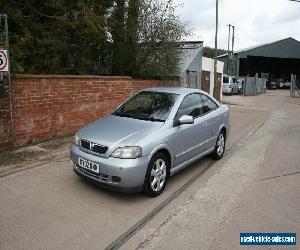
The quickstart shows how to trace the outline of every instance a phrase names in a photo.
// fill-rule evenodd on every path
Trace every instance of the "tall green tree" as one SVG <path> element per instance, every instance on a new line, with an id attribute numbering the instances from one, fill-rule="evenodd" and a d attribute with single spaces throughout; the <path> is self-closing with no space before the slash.
<path id="1" fill-rule="evenodd" d="M 126 9 L 125 4 L 125 0 L 116 0 L 115 2 L 113 11 L 111 17 L 111 32 L 113 45 L 112 46 L 113 50 L 112 51 L 112 74 L 117 75 L 124 75 L 125 59 L 126 50 L 125 43 L 125 13 Z"/>
<path id="2" fill-rule="evenodd" d="M 164 1 L 156 0 L 144 0 L 140 10 L 138 31 L 139 39 L 139 46 L 137 58 L 140 68 L 139 75 L 144 78 L 150 77 L 155 78 L 167 78 L 179 75 L 179 64 L 181 53 L 179 41 L 189 34 L 185 24 L 181 21 L 176 13 L 176 6 L 173 0 Z"/>
<path id="3" fill-rule="evenodd" d="M 46 0 L 42 1 L 36 0 L 13 0 L 9 1 L 1 0 L 1 10 L 8 15 L 10 41 L 12 64 L 12 69 L 14 73 L 38 73 L 83 74 L 87 72 L 92 73 L 108 73 L 106 67 L 110 56 L 107 29 L 107 17 L 113 2 L 112 0 L 93 0 L 89 1 L 77 0 Z"/>
<path id="4" fill-rule="evenodd" d="M 139 70 L 139 68 L 137 64 L 138 46 L 138 27 L 140 4 L 140 0 L 129 0 L 128 3 L 128 10 L 126 26 L 126 32 L 125 45 L 127 53 L 126 54 L 125 59 L 125 63 L 126 67 L 124 73 L 128 75 L 136 75 Z"/>
<path id="5" fill-rule="evenodd" d="M 181 22 L 179 18 L 176 14 L 176 6 L 173 0 L 164 1 L 156 0 L 116 0 L 112 17 L 113 62 L 112 64 L 113 74 L 130 75 L 135 77 L 148 78 L 165 78 L 178 75 L 180 58 L 179 41 L 188 33 L 185 24 Z"/>

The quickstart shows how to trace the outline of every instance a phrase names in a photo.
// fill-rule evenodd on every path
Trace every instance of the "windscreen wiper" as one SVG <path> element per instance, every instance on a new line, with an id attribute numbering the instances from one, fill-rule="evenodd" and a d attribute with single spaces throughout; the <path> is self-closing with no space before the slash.
<path id="1" fill-rule="evenodd" d="M 157 122 L 155 121 L 160 122 L 165 122 L 165 120 L 161 119 L 159 119 L 151 117 L 136 117 L 134 118 L 148 121 Z"/>

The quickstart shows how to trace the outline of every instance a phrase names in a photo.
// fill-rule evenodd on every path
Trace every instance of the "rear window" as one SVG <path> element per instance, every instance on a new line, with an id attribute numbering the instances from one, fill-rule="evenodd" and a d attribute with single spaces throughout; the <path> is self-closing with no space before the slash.
<path id="1" fill-rule="evenodd" d="M 223 76 L 223 83 L 229 83 L 229 77 L 227 76 Z"/>

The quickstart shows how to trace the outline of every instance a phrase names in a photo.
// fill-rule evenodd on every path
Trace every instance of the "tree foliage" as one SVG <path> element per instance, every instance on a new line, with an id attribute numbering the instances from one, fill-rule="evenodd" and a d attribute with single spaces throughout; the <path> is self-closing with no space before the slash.
<path id="1" fill-rule="evenodd" d="M 203 55 L 204 57 L 213 58 L 215 57 L 215 52 L 214 48 L 206 47 L 204 47 L 203 50 Z M 229 51 L 222 49 L 217 49 L 217 54 L 218 56 L 224 54 L 225 54 Z"/>
<path id="2" fill-rule="evenodd" d="M 185 25 L 181 22 L 176 14 L 176 8 L 172 0 L 167 1 L 153 0 L 147 0 L 142 3 L 139 19 L 138 33 L 140 42 L 137 57 L 138 65 L 140 65 L 139 74 L 144 77 L 149 75 L 162 78 L 172 76 L 178 75 L 180 54 L 178 41 L 188 34 Z"/>
<path id="3" fill-rule="evenodd" d="M 185 35 L 185 27 L 176 15 L 173 1 L 144 0 L 26 0 L 0 0 L 1 12 L 8 14 L 10 49 L 10 53 L 13 73 L 56 74 L 100 74 L 131 75 L 137 77 L 164 77 L 175 74 L 178 66 L 179 57 L 176 43 Z"/>
<path id="4" fill-rule="evenodd" d="M 9 1 L 1 0 L 1 6 L 3 6 L 3 10 L 8 16 L 10 45 L 12 62 L 12 70 L 16 73 L 47 73 L 66 74 L 105 73 L 102 66 L 107 64 L 107 59 L 109 56 L 109 45 L 107 41 L 107 20 L 106 16 L 112 4 L 112 0 L 75 1 L 49 0 L 45 1 L 33 0 L 21 0 Z"/>

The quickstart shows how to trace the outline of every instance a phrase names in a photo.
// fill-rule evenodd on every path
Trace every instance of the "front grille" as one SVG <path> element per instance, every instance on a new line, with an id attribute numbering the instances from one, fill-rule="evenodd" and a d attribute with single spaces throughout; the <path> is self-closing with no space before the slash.
<path id="1" fill-rule="evenodd" d="M 98 145 L 94 145 L 92 149 L 92 151 L 93 151 L 100 154 L 105 154 L 108 149 L 106 146 Z"/>
<path id="2" fill-rule="evenodd" d="M 90 150 L 90 142 L 85 140 L 81 140 L 81 147 L 85 149 Z"/>
<path id="3" fill-rule="evenodd" d="M 108 148 L 107 146 L 100 145 L 89 141 L 87 140 L 82 139 L 81 142 L 81 147 L 87 150 L 94 152 L 98 154 L 105 154 L 107 152 Z"/>

